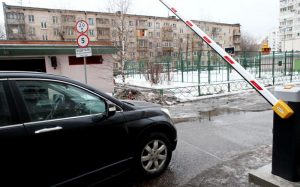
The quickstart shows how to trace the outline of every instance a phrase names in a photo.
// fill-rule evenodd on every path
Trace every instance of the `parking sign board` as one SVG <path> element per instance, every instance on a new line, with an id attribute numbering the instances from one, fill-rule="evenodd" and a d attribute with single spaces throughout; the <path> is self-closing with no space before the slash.
<path id="1" fill-rule="evenodd" d="M 86 21 L 82 20 L 78 21 L 76 24 L 76 28 L 77 32 L 81 33 L 85 33 L 88 29 L 88 25 Z"/>
<path id="2" fill-rule="evenodd" d="M 77 58 L 84 57 L 92 56 L 92 49 L 90 48 L 80 48 L 76 49 L 76 56 Z"/>

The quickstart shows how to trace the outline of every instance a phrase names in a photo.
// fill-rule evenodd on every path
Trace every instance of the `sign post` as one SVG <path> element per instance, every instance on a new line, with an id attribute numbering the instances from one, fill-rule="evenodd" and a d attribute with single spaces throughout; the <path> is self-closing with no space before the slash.
<path id="1" fill-rule="evenodd" d="M 76 23 L 76 29 L 79 34 L 80 32 L 80 34 L 77 39 L 77 43 L 80 48 L 76 49 L 76 57 L 78 58 L 83 57 L 84 59 L 84 68 L 85 80 L 85 84 L 87 84 L 87 72 L 86 61 L 86 57 L 91 56 L 92 56 L 92 52 L 91 48 L 87 48 L 87 47 L 89 44 L 89 39 L 88 35 L 84 34 L 85 33 L 88 31 L 88 23 L 86 22 L 87 21 L 81 20 Z"/>

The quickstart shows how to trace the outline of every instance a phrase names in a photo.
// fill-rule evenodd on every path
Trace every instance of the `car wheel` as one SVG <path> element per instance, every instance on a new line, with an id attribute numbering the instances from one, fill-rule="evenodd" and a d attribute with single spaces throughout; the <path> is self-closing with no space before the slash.
<path id="1" fill-rule="evenodd" d="M 145 177 L 150 178 L 158 176 L 163 173 L 168 166 L 171 159 L 172 153 L 172 152 L 170 148 L 170 142 L 166 136 L 164 134 L 160 133 L 152 133 L 140 143 L 139 150 L 136 156 L 138 171 L 141 171 L 140 175 L 141 174 Z"/>

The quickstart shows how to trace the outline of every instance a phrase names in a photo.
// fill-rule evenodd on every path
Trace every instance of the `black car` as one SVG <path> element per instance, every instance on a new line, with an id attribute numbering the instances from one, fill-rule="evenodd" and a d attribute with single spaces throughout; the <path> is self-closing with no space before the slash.
<path id="1" fill-rule="evenodd" d="M 121 101 L 86 85 L 61 76 L 30 72 L 0 72 L 0 182 L 0 186 L 84 186 L 88 184 L 100 183 L 129 169 L 133 168 L 136 174 L 148 177 L 154 177 L 160 175 L 168 166 L 172 155 L 172 151 L 176 148 L 177 138 L 176 130 L 167 111 L 156 105 L 151 105 L 141 102 Z"/>

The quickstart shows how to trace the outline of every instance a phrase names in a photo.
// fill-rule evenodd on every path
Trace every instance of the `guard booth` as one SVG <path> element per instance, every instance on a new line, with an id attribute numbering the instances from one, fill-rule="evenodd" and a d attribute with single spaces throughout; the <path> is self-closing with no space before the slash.
<path id="1" fill-rule="evenodd" d="M 83 58 L 76 58 L 75 51 L 78 47 L 76 42 L 70 41 L 20 41 L 4 40 L 0 42 L 0 71 L 36 71 L 65 76 L 83 83 L 85 83 L 84 62 Z M 113 46 L 111 42 L 103 42 L 96 41 L 91 43 L 90 45 L 92 52 L 92 56 L 86 58 L 87 67 L 86 65 L 87 73 L 87 84 L 107 93 L 112 93 L 114 88 L 113 77 L 113 68 L 114 60 L 111 56 L 117 52 L 117 48 Z"/>
<path id="2" fill-rule="evenodd" d="M 290 107 L 294 110 L 295 114 L 287 119 L 281 119 L 278 115 L 274 113 L 273 134 L 273 147 L 272 170 L 272 174 L 276 175 L 292 182 L 300 182 L 300 86 L 282 86 L 275 88 L 275 95 L 279 98 L 287 102 Z"/>

